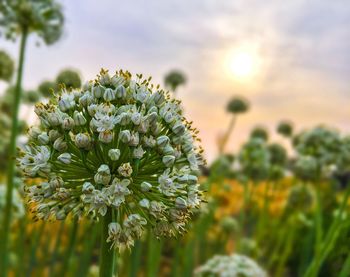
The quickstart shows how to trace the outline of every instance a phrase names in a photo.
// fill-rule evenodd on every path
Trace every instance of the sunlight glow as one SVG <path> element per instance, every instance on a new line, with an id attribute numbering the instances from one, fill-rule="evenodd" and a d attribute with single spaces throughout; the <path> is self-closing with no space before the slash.
<path id="1" fill-rule="evenodd" d="M 243 81 L 245 80 L 249 80 L 256 76 L 259 70 L 260 64 L 261 59 L 257 52 L 252 49 L 246 48 L 242 48 L 244 49 L 239 49 L 231 52 L 227 58 L 227 68 L 229 72 L 235 79 Z"/>

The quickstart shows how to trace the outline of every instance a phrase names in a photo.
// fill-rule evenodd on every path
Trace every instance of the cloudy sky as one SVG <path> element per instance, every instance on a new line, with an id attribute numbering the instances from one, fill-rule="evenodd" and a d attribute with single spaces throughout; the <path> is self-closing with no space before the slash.
<path id="1" fill-rule="evenodd" d="M 200 130 L 208 158 L 212 159 L 216 153 L 216 142 L 218 135 L 226 129 L 230 119 L 225 110 L 226 103 L 233 95 L 242 95 L 251 101 L 251 111 L 239 119 L 228 149 L 235 149 L 246 139 L 250 129 L 256 125 L 264 125 L 272 131 L 280 119 L 289 119 L 295 122 L 299 130 L 321 123 L 332 125 L 346 133 L 350 131 L 350 2 L 346 0 L 293 0 L 288 1 L 272 0 L 263 1 L 257 0 L 181 0 L 125 1 L 63 0 L 62 3 L 66 17 L 65 33 L 62 39 L 52 47 L 36 46 L 37 37 L 31 37 L 29 42 L 25 70 L 24 87 L 33 89 L 41 80 L 53 78 L 62 68 L 71 67 L 78 69 L 85 80 L 94 77 L 101 67 L 113 70 L 121 68 L 146 75 L 151 75 L 156 83 L 162 83 L 164 74 L 171 69 L 178 68 L 185 72 L 189 82 L 177 92 L 183 100 L 186 116 L 192 119 Z M 251 72 L 244 78 L 236 77 L 231 70 L 236 55 L 242 52 L 251 56 Z M 16 58 L 18 45 L 0 39 L 0 48 L 5 48 Z M 272 135 L 273 140 L 278 140 L 278 136 Z"/>

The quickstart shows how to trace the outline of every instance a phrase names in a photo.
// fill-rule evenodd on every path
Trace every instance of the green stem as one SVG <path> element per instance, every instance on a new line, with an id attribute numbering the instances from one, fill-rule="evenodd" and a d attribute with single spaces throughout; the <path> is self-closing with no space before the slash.
<path id="1" fill-rule="evenodd" d="M 339 277 L 345 277 L 350 276 L 350 253 L 349 253 L 345 261 L 341 271 L 338 276 Z"/>
<path id="2" fill-rule="evenodd" d="M 130 271 L 129 276 L 132 277 L 137 277 L 138 273 L 139 273 L 139 269 L 141 261 L 142 248 L 142 244 L 140 240 L 135 241 L 135 245 L 132 251 L 131 258 Z"/>
<path id="3" fill-rule="evenodd" d="M 222 140 L 222 141 L 219 146 L 219 153 L 222 154 L 224 152 L 225 148 L 226 145 L 229 139 L 230 135 L 231 134 L 234 127 L 236 121 L 236 117 L 234 113 L 233 115 L 230 122 L 227 130 Z"/>
<path id="4" fill-rule="evenodd" d="M 101 217 L 101 236 L 100 257 L 99 269 L 100 271 L 99 276 L 102 277 L 112 277 L 113 275 L 115 265 L 114 260 L 115 262 L 115 253 L 114 249 L 111 249 L 111 243 L 106 241 L 108 237 L 108 226 L 112 221 L 112 211 L 109 207 L 106 214 L 104 217 Z"/>
<path id="5" fill-rule="evenodd" d="M 323 263 L 326 259 L 334 247 L 335 242 L 338 237 L 339 236 L 343 221 L 342 216 L 347 204 L 348 199 L 350 194 L 350 188 L 348 187 L 340 207 L 337 215 L 333 221 L 324 239 L 319 251 L 316 252 L 313 260 L 309 266 L 304 276 L 307 277 L 314 277 L 318 276 L 318 273 Z"/>
<path id="6" fill-rule="evenodd" d="M 18 114 L 21 96 L 21 89 L 23 70 L 25 50 L 28 32 L 27 33 L 27 29 L 23 29 L 20 46 L 19 61 L 17 76 L 16 86 L 12 109 L 12 119 L 11 136 L 9 148 L 9 157 L 7 167 L 7 181 L 6 206 L 4 212 L 3 230 L 1 248 L 0 254 L 1 252 L 0 266 L 1 270 L 0 277 L 4 277 L 7 276 L 8 252 L 8 244 L 10 224 L 11 220 L 12 204 L 12 194 L 14 185 L 15 163 L 16 145 L 16 141 L 18 129 Z"/>
<path id="7" fill-rule="evenodd" d="M 147 271 L 146 276 L 149 277 L 158 276 L 159 268 L 161 259 L 162 245 L 162 241 L 157 240 L 153 238 L 151 233 L 149 231 L 148 236 L 148 246 L 147 267 Z"/>

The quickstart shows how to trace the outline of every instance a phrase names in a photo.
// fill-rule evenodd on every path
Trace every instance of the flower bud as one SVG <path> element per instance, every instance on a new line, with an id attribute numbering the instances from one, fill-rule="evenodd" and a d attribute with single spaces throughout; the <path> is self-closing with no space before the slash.
<path id="1" fill-rule="evenodd" d="M 62 123 L 62 128 L 66 130 L 70 130 L 74 128 L 75 125 L 74 122 L 73 118 L 69 117 L 68 117 L 64 119 Z"/>
<path id="2" fill-rule="evenodd" d="M 171 155 L 167 155 L 163 157 L 162 160 L 162 161 L 166 167 L 170 167 L 173 166 L 173 165 L 175 161 L 175 157 Z"/>
<path id="3" fill-rule="evenodd" d="M 67 150 L 68 147 L 66 142 L 64 141 L 63 137 L 60 137 L 56 139 L 53 145 L 54 149 L 60 152 L 62 152 L 66 150 Z"/>
<path id="4" fill-rule="evenodd" d="M 187 201 L 181 197 L 177 197 L 175 201 L 175 206 L 178 210 L 179 209 L 183 210 L 187 208 Z"/>
<path id="5" fill-rule="evenodd" d="M 104 88 L 102 86 L 98 85 L 92 87 L 92 92 L 93 96 L 97 98 L 101 98 L 103 96 L 104 92 Z"/>
<path id="6" fill-rule="evenodd" d="M 158 91 L 156 92 L 152 95 L 152 98 L 154 102 L 157 106 L 159 106 L 165 101 L 165 97 L 164 94 Z"/>
<path id="7" fill-rule="evenodd" d="M 85 125 L 87 121 L 86 119 L 81 112 L 75 111 L 73 116 L 74 122 L 76 126 L 80 126 Z"/>
<path id="8" fill-rule="evenodd" d="M 120 114 L 120 125 L 125 126 L 129 124 L 131 120 L 131 119 L 128 113 L 124 112 Z"/>
<path id="9" fill-rule="evenodd" d="M 49 131 L 49 137 L 50 141 L 54 141 L 62 135 L 56 130 L 53 129 Z"/>
<path id="10" fill-rule="evenodd" d="M 120 85 L 121 86 L 118 86 L 116 90 L 116 94 L 117 98 L 125 98 L 126 96 L 126 90 L 124 86 Z"/>
<path id="11" fill-rule="evenodd" d="M 71 162 L 71 155 L 68 153 L 62 153 L 64 154 L 59 155 L 57 159 L 61 162 L 65 164 L 70 164 Z"/>
<path id="12" fill-rule="evenodd" d="M 46 113 L 46 109 L 44 105 L 41 103 L 39 103 L 35 105 L 34 112 L 40 117 Z"/>
<path id="13" fill-rule="evenodd" d="M 141 86 L 141 87 L 137 89 L 137 93 L 134 96 L 134 98 L 142 103 L 143 103 L 148 99 L 149 93 L 148 89 L 144 86 Z"/>
<path id="14" fill-rule="evenodd" d="M 64 182 L 62 178 L 58 176 L 56 176 L 52 178 L 49 183 L 51 189 L 55 189 L 63 186 L 64 184 Z"/>
<path id="15" fill-rule="evenodd" d="M 139 136 L 138 132 L 133 132 L 131 135 L 129 143 L 130 146 L 137 146 L 139 143 Z"/>
<path id="16" fill-rule="evenodd" d="M 117 87 L 122 84 L 124 83 L 124 78 L 121 76 L 113 76 L 111 79 L 111 84 L 116 87 Z"/>
<path id="17" fill-rule="evenodd" d="M 147 199 L 145 198 L 139 201 L 139 205 L 144 208 L 149 209 L 150 205 L 150 201 Z"/>
<path id="18" fill-rule="evenodd" d="M 33 139 L 37 139 L 37 138 L 41 133 L 41 132 L 40 128 L 39 128 L 35 126 L 34 127 L 30 127 L 28 131 L 28 135 Z"/>
<path id="19" fill-rule="evenodd" d="M 63 210 L 59 210 L 59 211 L 55 213 L 56 220 L 62 220 L 66 219 L 67 215 L 65 211 Z"/>
<path id="20" fill-rule="evenodd" d="M 52 127 L 57 126 L 61 124 L 61 119 L 59 115 L 57 113 L 53 112 L 54 113 L 49 113 L 47 117 L 47 119 L 49 123 Z"/>
<path id="21" fill-rule="evenodd" d="M 149 183 L 144 181 L 145 182 L 142 182 L 140 186 L 141 186 L 141 191 L 146 192 L 148 192 L 152 187 L 153 186 Z"/>
<path id="22" fill-rule="evenodd" d="M 149 129 L 149 125 L 150 125 L 146 118 L 144 116 L 141 120 L 141 121 L 137 129 L 138 132 L 142 134 L 143 134 L 147 133 Z"/>
<path id="23" fill-rule="evenodd" d="M 198 177 L 194 175 L 188 175 L 188 182 L 190 185 L 197 184 L 198 182 Z"/>
<path id="24" fill-rule="evenodd" d="M 110 170 L 108 166 L 109 165 L 103 164 L 98 168 L 98 173 L 105 174 L 110 174 Z"/>
<path id="25" fill-rule="evenodd" d="M 66 94 L 64 95 L 63 95 L 61 99 L 60 99 L 58 103 L 59 109 L 63 112 L 64 112 L 74 107 L 75 106 L 74 95 Z"/>
<path id="26" fill-rule="evenodd" d="M 127 144 L 128 143 L 130 142 L 131 138 L 131 134 L 129 130 L 124 130 L 119 133 L 119 138 L 122 142 Z"/>
<path id="27" fill-rule="evenodd" d="M 95 188 L 90 182 L 86 182 L 83 184 L 82 191 L 83 193 L 88 194 L 93 192 Z"/>
<path id="28" fill-rule="evenodd" d="M 139 125 L 141 122 L 141 114 L 136 112 L 137 113 L 133 113 L 131 117 L 131 121 L 132 121 L 134 125 Z"/>
<path id="29" fill-rule="evenodd" d="M 130 163 L 125 163 L 118 167 L 118 173 L 124 177 L 130 177 L 133 171 L 132 167 L 131 167 Z"/>
<path id="30" fill-rule="evenodd" d="M 90 93 L 89 92 L 85 92 L 79 99 L 79 104 L 84 107 L 86 107 L 94 102 L 94 100 Z"/>
<path id="31" fill-rule="evenodd" d="M 84 91 L 88 91 L 92 89 L 92 81 L 88 81 L 84 83 L 82 87 L 83 92 Z"/>
<path id="32" fill-rule="evenodd" d="M 119 160 L 121 153 L 119 149 L 111 149 L 108 151 L 108 155 L 109 157 L 112 161 L 116 161 Z"/>
<path id="33" fill-rule="evenodd" d="M 167 144 L 162 150 L 163 154 L 166 155 L 174 155 L 174 151 L 175 152 L 173 147 L 169 144 Z"/>
<path id="34" fill-rule="evenodd" d="M 168 137 L 164 135 L 157 138 L 157 145 L 161 148 L 165 147 L 169 142 L 170 141 L 169 138 L 170 137 Z"/>
<path id="35" fill-rule="evenodd" d="M 148 120 L 150 124 L 153 124 L 157 122 L 158 118 L 158 116 L 157 112 L 152 112 L 152 113 L 148 115 Z"/>
<path id="36" fill-rule="evenodd" d="M 110 143 L 113 139 L 113 132 L 109 130 L 101 132 L 99 134 L 99 141 L 100 141 L 107 144 L 108 143 Z"/>
<path id="37" fill-rule="evenodd" d="M 81 133 L 78 133 L 75 137 L 75 143 L 78 148 L 87 148 L 90 144 L 91 140 L 89 136 L 89 135 Z"/>
<path id="38" fill-rule="evenodd" d="M 191 143 L 186 143 L 182 145 L 182 149 L 184 152 L 185 153 L 189 153 L 191 150 L 192 152 L 193 146 Z"/>
<path id="39" fill-rule="evenodd" d="M 174 155 L 176 159 L 179 159 L 180 158 L 182 154 L 180 150 L 176 149 L 175 148 L 174 152 L 173 156 Z"/>
<path id="40" fill-rule="evenodd" d="M 41 133 L 38 137 L 38 139 L 39 143 L 44 145 L 48 143 L 49 141 L 49 136 L 45 133 Z"/>
<path id="41" fill-rule="evenodd" d="M 93 117 L 95 115 L 97 106 L 96 104 L 92 104 L 88 105 L 87 109 L 90 116 Z"/>
<path id="42" fill-rule="evenodd" d="M 173 114 L 171 114 L 173 113 L 169 111 L 167 112 L 166 112 L 163 118 L 164 118 L 165 122 L 170 124 L 171 123 L 175 120 L 175 118 Z"/>
<path id="43" fill-rule="evenodd" d="M 144 153 L 144 151 L 140 145 L 139 147 L 135 148 L 133 152 L 133 157 L 136 159 L 141 159 L 143 157 Z"/>
<path id="44" fill-rule="evenodd" d="M 144 136 L 143 139 L 143 143 L 145 147 L 147 147 L 151 148 L 155 147 L 156 143 L 156 141 L 152 136 L 148 137 Z"/>
<path id="45" fill-rule="evenodd" d="M 106 86 L 104 85 L 109 85 L 111 82 L 111 78 L 109 74 L 108 75 L 108 71 L 105 71 L 101 72 L 100 78 L 99 80 L 101 84 L 101 85 Z"/>
<path id="46" fill-rule="evenodd" d="M 115 91 L 113 89 L 109 88 L 108 87 L 105 91 L 103 96 L 104 100 L 109 101 L 111 101 L 115 99 Z"/>
<path id="47" fill-rule="evenodd" d="M 108 165 L 102 164 L 99 168 L 97 173 L 95 174 L 94 179 L 94 180 L 97 184 L 108 185 L 111 179 L 110 169 L 109 169 Z"/>
<path id="48" fill-rule="evenodd" d="M 98 126 L 97 127 L 95 119 L 92 119 L 89 124 L 89 126 L 93 132 L 97 132 Z"/>
<path id="49" fill-rule="evenodd" d="M 182 122 L 178 122 L 172 127 L 172 131 L 173 131 L 175 135 L 179 136 L 183 135 L 185 131 L 185 127 Z"/>
<path id="50" fill-rule="evenodd" d="M 88 90 L 83 90 L 85 91 L 84 93 L 81 91 L 76 89 L 72 91 L 73 96 L 74 94 L 74 99 L 77 100 L 85 93 L 85 94 L 89 93 Z"/>

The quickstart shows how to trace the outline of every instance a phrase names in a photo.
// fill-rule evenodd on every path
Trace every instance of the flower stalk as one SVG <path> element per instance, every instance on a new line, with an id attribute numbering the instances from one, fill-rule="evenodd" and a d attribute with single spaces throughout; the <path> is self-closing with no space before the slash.
<path id="1" fill-rule="evenodd" d="M 105 216 L 101 217 L 101 239 L 100 254 L 99 271 L 100 269 L 99 276 L 102 277 L 112 277 L 115 269 L 115 251 L 112 246 L 112 242 L 107 241 L 107 239 L 109 232 L 109 224 L 113 221 L 112 214 L 112 209 L 108 208 Z"/>
<path id="2" fill-rule="evenodd" d="M 0 275 L 1 277 L 6 276 L 7 272 L 7 260 L 8 256 L 7 253 L 9 234 L 10 225 L 12 212 L 12 200 L 14 183 L 15 167 L 16 142 L 17 138 L 18 128 L 19 122 L 18 117 L 22 88 L 22 81 L 24 62 L 26 44 L 27 40 L 28 32 L 25 27 L 22 31 L 22 35 L 20 44 L 19 61 L 17 76 L 15 93 L 14 98 L 12 109 L 12 117 L 11 136 L 9 148 L 9 156 L 7 168 L 7 184 L 6 205 L 4 215 L 3 230 L 1 248 L 1 258 L 0 263 L 2 269 Z"/>
<path id="3" fill-rule="evenodd" d="M 236 116 L 234 113 L 231 118 L 231 120 L 224 136 L 223 137 L 222 141 L 219 146 L 219 151 L 221 155 L 224 152 L 225 148 L 226 145 L 233 130 L 236 120 Z"/>

